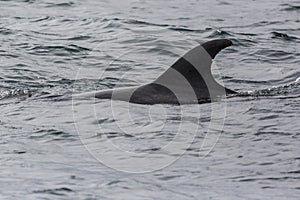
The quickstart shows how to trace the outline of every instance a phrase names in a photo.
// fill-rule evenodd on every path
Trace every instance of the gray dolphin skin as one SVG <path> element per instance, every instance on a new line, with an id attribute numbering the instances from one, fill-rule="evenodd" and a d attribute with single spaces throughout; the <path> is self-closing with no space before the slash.
<path id="1" fill-rule="evenodd" d="M 229 94 L 235 94 L 236 92 L 222 86 L 216 82 L 211 73 L 211 67 L 212 61 L 221 50 L 232 45 L 232 41 L 225 39 L 217 39 L 205 43 L 196 47 L 188 52 L 182 57 L 178 59 L 175 63 L 153 82 L 139 86 L 106 90 L 87 93 L 86 95 L 100 99 L 108 99 L 126 101 L 131 103 L 144 104 L 196 104 L 212 102 L 214 99 L 223 97 Z"/>

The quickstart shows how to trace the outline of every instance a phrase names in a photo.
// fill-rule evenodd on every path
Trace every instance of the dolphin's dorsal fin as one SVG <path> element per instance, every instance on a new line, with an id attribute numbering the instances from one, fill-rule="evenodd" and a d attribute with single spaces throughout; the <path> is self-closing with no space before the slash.
<path id="1" fill-rule="evenodd" d="M 201 45 L 206 51 L 210 56 L 212 60 L 213 59 L 214 59 L 217 54 L 223 49 L 232 45 L 232 42 L 230 40 L 224 39 L 219 39 L 217 40 L 213 40 L 205 43 Z"/>
<path id="2" fill-rule="evenodd" d="M 156 79 L 153 83 L 159 84 L 168 87 L 176 88 L 176 91 L 183 91 L 183 93 L 178 95 L 188 95 L 184 92 L 186 89 L 187 80 L 191 87 L 194 91 L 196 95 L 197 99 L 210 98 L 222 95 L 223 94 L 225 95 L 228 89 L 225 88 L 216 82 L 211 73 L 211 67 L 212 61 L 219 52 L 223 49 L 227 47 L 232 45 L 232 41 L 225 39 L 219 39 L 210 41 L 196 47 L 188 52 L 182 57 L 175 62 L 169 69 Z M 179 79 L 177 72 L 182 75 Z M 176 76 L 175 76 L 174 69 L 176 72 Z"/>

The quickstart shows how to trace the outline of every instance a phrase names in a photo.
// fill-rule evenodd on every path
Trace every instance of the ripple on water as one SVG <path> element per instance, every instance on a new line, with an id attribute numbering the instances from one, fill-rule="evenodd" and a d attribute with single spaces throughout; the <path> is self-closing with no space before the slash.
<path id="1" fill-rule="evenodd" d="M 69 2 L 57 3 L 47 3 L 47 6 L 45 7 L 63 7 L 63 8 L 67 7 L 71 7 L 75 5 L 75 3 L 70 1 Z"/>
<path id="2" fill-rule="evenodd" d="M 8 28 L 2 27 L 0 27 L 0 34 L 3 35 L 9 35 L 14 33 L 14 31 Z"/>
<path id="3" fill-rule="evenodd" d="M 32 133 L 29 136 L 30 139 L 38 140 L 48 143 L 46 142 L 62 140 L 71 141 L 76 140 L 76 136 L 69 133 L 65 132 L 61 130 L 51 129 L 39 129 L 37 130 L 36 130 Z"/>
<path id="4" fill-rule="evenodd" d="M 59 196 L 64 196 L 68 194 L 66 193 L 74 192 L 73 190 L 67 187 L 59 187 L 61 188 L 47 189 L 41 190 L 37 190 L 33 191 L 33 193 L 48 194 Z"/>
<path id="5" fill-rule="evenodd" d="M 206 38 L 218 38 L 223 37 L 221 38 L 225 37 L 234 36 L 234 34 L 229 31 L 222 30 L 220 29 L 215 29 L 217 30 L 213 30 L 213 32 Z"/>
<path id="6" fill-rule="evenodd" d="M 281 40 L 292 41 L 296 41 L 300 38 L 298 38 L 294 36 L 289 36 L 289 35 L 285 33 L 275 32 L 271 32 L 272 36 L 272 38 L 283 39 Z"/>
<path id="7" fill-rule="evenodd" d="M 281 4 L 282 7 L 285 7 L 280 10 L 287 11 L 300 11 L 300 5 L 285 4 Z"/>
<path id="8" fill-rule="evenodd" d="M 59 45 L 37 45 L 31 48 L 29 53 L 35 55 L 48 55 L 65 56 L 70 56 L 70 55 L 86 53 L 91 50 L 88 48 L 79 46 L 74 44 L 69 44 L 71 45 L 63 45 L 65 46 Z"/>

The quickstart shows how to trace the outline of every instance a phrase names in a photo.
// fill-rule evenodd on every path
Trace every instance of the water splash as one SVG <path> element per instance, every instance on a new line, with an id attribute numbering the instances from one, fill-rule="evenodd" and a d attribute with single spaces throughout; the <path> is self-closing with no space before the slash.
<path id="1" fill-rule="evenodd" d="M 239 97 L 246 96 L 256 97 L 263 96 L 271 96 L 282 95 L 291 94 L 293 90 L 298 89 L 300 85 L 300 77 L 299 77 L 293 82 L 285 85 L 279 86 L 274 86 L 270 88 L 263 89 L 251 91 L 240 92 L 236 95 L 233 96 L 241 96 Z"/>
<path id="2" fill-rule="evenodd" d="M 29 89 L 24 89 L 16 88 L 18 89 L 4 90 L 0 90 L 0 100 L 8 98 L 15 97 L 26 96 L 31 97 L 34 92 L 35 91 L 33 91 Z"/>

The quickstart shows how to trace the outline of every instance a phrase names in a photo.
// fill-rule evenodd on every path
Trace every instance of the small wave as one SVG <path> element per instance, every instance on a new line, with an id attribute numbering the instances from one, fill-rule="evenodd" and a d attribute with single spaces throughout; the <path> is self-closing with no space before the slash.
<path id="1" fill-rule="evenodd" d="M 252 33 L 243 33 L 239 32 L 235 34 L 246 36 L 258 36 L 258 34 Z"/>
<path id="2" fill-rule="evenodd" d="M 35 22 L 48 21 L 52 19 L 53 19 L 53 17 L 47 16 L 43 17 L 40 17 L 31 21 L 31 22 Z"/>
<path id="3" fill-rule="evenodd" d="M 180 27 L 172 27 L 168 28 L 168 29 L 181 32 L 189 32 L 202 33 L 205 31 L 203 30 L 189 29 L 188 28 Z"/>
<path id="4" fill-rule="evenodd" d="M 49 189 L 41 190 L 37 190 L 33 192 L 36 193 L 45 193 L 53 195 L 63 196 L 67 195 L 64 193 L 73 192 L 73 190 L 69 188 L 65 187 L 60 187 L 62 188 Z"/>
<path id="5" fill-rule="evenodd" d="M 236 46 L 249 47 L 256 44 L 258 43 L 254 41 L 249 39 L 240 39 L 240 38 L 238 39 L 232 38 L 230 39 L 234 44 Z"/>
<path id="6" fill-rule="evenodd" d="M 233 34 L 228 31 L 226 31 L 219 29 L 217 29 L 212 32 L 214 33 L 212 33 L 207 37 L 210 38 L 214 38 L 222 36 L 233 36 Z"/>
<path id="7" fill-rule="evenodd" d="M 240 79 L 232 78 L 231 76 L 230 80 L 231 82 L 241 84 L 239 83 L 250 84 L 259 84 L 268 83 L 268 81 L 260 81 L 252 80 Z M 224 77 L 227 78 L 228 80 L 228 77 Z"/>
<path id="8" fill-rule="evenodd" d="M 288 34 L 277 32 L 271 32 L 272 36 L 273 34 L 272 38 L 277 38 L 289 41 L 298 40 L 298 38 L 293 36 L 289 36 Z"/>
<path id="9" fill-rule="evenodd" d="M 66 2 L 62 3 L 47 3 L 49 4 L 45 7 L 69 7 L 74 6 L 75 3 L 73 2 Z"/>
<path id="10" fill-rule="evenodd" d="M 226 1 L 221 1 L 220 0 L 219 5 L 230 5 L 232 4 Z"/>
<path id="11" fill-rule="evenodd" d="M 125 133 L 113 132 L 108 132 L 104 133 L 99 133 L 98 132 L 97 137 L 106 137 L 107 139 L 111 139 L 120 137 L 124 138 L 123 137 L 129 138 L 133 138 L 134 136 L 130 134 Z"/>
<path id="12" fill-rule="evenodd" d="M 274 25 L 278 24 L 276 25 L 281 24 L 284 22 L 278 21 L 260 21 L 260 22 L 252 24 L 252 27 L 263 26 Z"/>
<path id="13" fill-rule="evenodd" d="M 262 135 L 271 135 L 286 136 L 290 136 L 294 135 L 294 133 L 290 133 L 279 131 L 260 131 L 256 133 L 253 134 L 257 136 Z"/>
<path id="14" fill-rule="evenodd" d="M 76 45 L 72 44 L 67 46 L 62 46 L 56 45 L 58 46 L 54 46 L 46 45 L 48 46 L 39 45 L 34 47 L 30 49 L 31 53 L 31 54 L 38 55 L 43 55 L 51 53 L 58 56 L 66 56 L 71 54 L 71 55 L 85 52 L 91 50 L 88 48 L 83 47 Z"/>
<path id="15" fill-rule="evenodd" d="M 30 3 L 34 3 L 36 1 L 34 0 L 19 0 L 18 2 Z M 4 1 L 15 1 L 13 0 L 1 0 Z"/>
<path id="16" fill-rule="evenodd" d="M 250 54 L 251 57 L 255 57 L 264 62 L 269 63 L 278 63 L 278 62 L 282 63 L 282 61 L 287 61 L 294 60 L 295 58 L 295 53 L 293 52 L 288 52 L 284 50 L 266 49 L 260 49 Z M 249 60 L 247 58 L 243 60 Z"/>
<path id="17" fill-rule="evenodd" d="M 13 34 L 13 31 L 7 28 L 1 27 L 0 28 L 0 34 L 5 35 Z"/>
<path id="18" fill-rule="evenodd" d="M 113 20 L 121 20 L 125 22 L 125 23 L 137 25 L 147 25 L 154 26 L 163 27 L 167 27 L 170 25 L 166 24 L 161 24 L 148 22 L 139 20 L 132 19 L 126 20 L 124 20 L 116 18 Z"/>
<path id="19" fill-rule="evenodd" d="M 74 36 L 67 39 L 68 40 L 73 40 L 77 41 L 82 40 L 86 40 L 92 38 L 90 36 L 78 35 L 79 36 Z"/>
<path id="20" fill-rule="evenodd" d="M 201 33 L 205 32 L 203 30 L 191 29 L 190 29 L 186 27 L 180 27 L 173 25 L 167 24 L 163 24 L 155 23 L 144 21 L 132 19 L 124 20 L 125 19 L 114 18 L 114 20 L 120 20 L 124 22 L 124 23 L 138 25 L 154 26 L 161 27 L 165 27 L 170 30 L 185 32 L 194 32 Z"/>
<path id="21" fill-rule="evenodd" d="M 264 177 L 252 178 L 248 177 L 250 178 L 244 178 L 237 181 L 242 182 L 248 182 L 263 181 L 271 181 L 280 180 L 278 181 L 282 180 L 293 179 L 298 179 L 298 177 L 282 176 L 284 177 Z"/>
<path id="22" fill-rule="evenodd" d="M 64 140 L 72 140 L 74 139 L 74 135 L 68 133 L 60 130 L 53 129 L 49 129 L 43 130 L 45 129 L 41 129 L 36 131 L 29 136 L 30 139 L 41 140 L 47 142 L 51 141 Z"/>
<path id="23" fill-rule="evenodd" d="M 299 11 L 300 9 L 300 5 L 296 5 L 286 4 L 282 4 L 280 5 L 286 7 L 280 10 L 284 11 Z"/>

